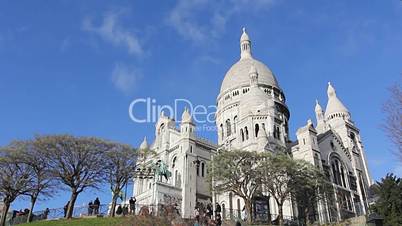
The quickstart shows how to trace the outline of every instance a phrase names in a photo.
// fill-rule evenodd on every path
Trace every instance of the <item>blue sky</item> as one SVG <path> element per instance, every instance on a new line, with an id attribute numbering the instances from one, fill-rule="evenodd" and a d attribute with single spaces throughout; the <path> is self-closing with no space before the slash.
<path id="1" fill-rule="evenodd" d="M 129 104 L 136 98 L 154 97 L 158 104 L 172 104 L 175 98 L 185 98 L 191 100 L 195 104 L 214 105 L 224 74 L 239 57 L 239 40 L 242 26 L 246 27 L 253 43 L 253 56 L 268 65 L 275 74 L 286 96 L 291 113 L 290 130 L 293 139 L 297 128 L 304 125 L 309 117 L 314 119 L 314 105 L 317 98 L 325 108 L 327 82 L 331 80 L 340 98 L 349 109 L 356 124 L 361 130 L 371 173 L 374 179 L 378 179 L 388 172 L 396 172 L 401 176 L 402 168 L 391 153 L 393 147 L 380 128 L 383 118 L 380 105 L 388 98 L 387 88 L 401 79 L 402 67 L 402 2 L 398 0 L 341 1 L 230 0 L 208 1 L 204 0 L 136 1 L 14 1 L 2 0 L 0 7 L 0 145 L 5 145 L 15 139 L 29 139 L 35 134 L 47 134 L 68 133 L 75 135 L 97 136 L 138 146 L 145 135 L 152 140 L 154 132 L 154 123 L 137 124 L 130 120 L 128 113 Z M 36 209 L 62 207 L 68 198 L 61 192 L 51 200 L 40 202 Z M 89 191 L 79 197 L 78 204 L 86 203 L 98 194 L 105 203 L 110 197 L 106 187 L 103 191 Z M 20 199 L 13 205 L 16 209 L 27 207 L 26 200 Z M 215 141 L 216 135 L 212 132 L 201 132 L 202 136 Z"/>

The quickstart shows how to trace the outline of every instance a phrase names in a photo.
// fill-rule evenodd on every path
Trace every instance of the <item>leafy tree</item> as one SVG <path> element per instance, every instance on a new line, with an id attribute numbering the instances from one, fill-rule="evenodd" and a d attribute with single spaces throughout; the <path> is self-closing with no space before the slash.
<path id="1" fill-rule="evenodd" d="M 295 199 L 299 210 L 299 215 L 304 219 L 306 224 L 309 223 L 313 223 L 313 220 L 317 220 L 315 217 L 318 203 L 331 202 L 333 195 L 333 188 L 331 184 L 330 184 L 322 170 L 307 162 L 302 160 L 291 160 L 294 162 L 294 166 L 295 170 L 292 170 L 293 174 L 291 177 L 293 178 L 288 186 L 290 187 L 292 191 L 291 194 L 294 201 Z"/>
<path id="2" fill-rule="evenodd" d="M 248 223 L 252 221 L 252 199 L 255 195 L 260 183 L 259 180 L 260 176 L 259 165 L 259 155 L 257 152 L 243 151 L 238 150 L 228 151 L 223 150 L 218 153 L 209 164 L 209 180 L 214 190 L 218 192 L 231 192 L 244 200 Z"/>
<path id="3" fill-rule="evenodd" d="M 109 143 L 110 147 L 105 156 L 106 157 L 105 161 L 106 167 L 105 175 L 106 181 L 110 184 L 110 188 L 112 192 L 112 204 L 110 214 L 111 218 L 115 216 L 115 211 L 117 200 L 121 193 L 123 189 L 127 184 L 134 176 L 136 167 L 137 152 L 131 147 L 127 145 Z"/>
<path id="4" fill-rule="evenodd" d="M 264 153 L 263 156 L 260 169 L 260 174 L 262 178 L 261 182 L 263 186 L 275 200 L 278 206 L 278 216 L 279 224 L 283 226 L 283 206 L 286 200 L 290 198 L 293 188 L 290 184 L 292 183 L 293 177 L 296 172 L 295 162 L 288 156 L 284 154 L 279 153 L 275 154 L 268 153 Z"/>
<path id="5" fill-rule="evenodd" d="M 20 146 L 13 143 L 8 146 L 0 150 L 0 193 L 2 196 L 4 204 L 2 211 L 0 223 L 1 226 L 5 226 L 6 217 L 10 206 L 13 201 L 19 196 L 29 191 L 31 185 L 33 181 L 32 174 L 30 167 L 16 158 L 14 154 L 20 151 Z"/>
<path id="6" fill-rule="evenodd" d="M 402 225 L 402 180 L 391 173 L 392 174 L 388 174 L 374 185 L 371 187 L 376 197 L 377 195 L 377 200 L 374 205 L 371 206 L 372 210 L 377 213 L 384 217 L 384 225 Z"/>
<path id="7" fill-rule="evenodd" d="M 59 180 L 64 185 L 70 189 L 71 194 L 66 216 L 68 218 L 72 218 L 75 201 L 80 193 L 89 188 L 97 188 L 103 182 L 105 169 L 105 165 L 104 158 L 106 150 L 111 146 L 106 142 L 98 138 L 88 137 L 75 137 L 68 135 L 56 135 L 52 136 L 42 136 L 36 137 L 33 143 L 36 150 L 38 150 L 44 157 L 44 159 L 49 165 L 51 175 Z"/>

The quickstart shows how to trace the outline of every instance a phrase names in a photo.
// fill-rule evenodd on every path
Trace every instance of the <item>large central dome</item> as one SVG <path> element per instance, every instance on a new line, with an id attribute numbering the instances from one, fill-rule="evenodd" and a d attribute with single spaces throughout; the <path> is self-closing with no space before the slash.
<path id="1" fill-rule="evenodd" d="M 251 42 L 249 37 L 244 28 L 240 40 L 240 49 L 241 57 L 227 72 L 222 83 L 220 92 L 217 98 L 217 110 L 215 115 L 216 123 L 218 130 L 218 144 L 228 148 L 254 150 L 265 148 L 258 138 L 258 131 L 265 131 L 267 136 L 285 145 L 288 139 L 288 122 L 290 115 L 289 111 L 286 105 L 286 98 L 271 70 L 263 63 L 253 58 L 251 51 Z"/>
<path id="2" fill-rule="evenodd" d="M 223 93 L 236 87 L 245 86 L 249 85 L 249 71 L 250 67 L 254 66 L 258 72 L 259 76 L 259 85 L 265 85 L 275 87 L 279 89 L 279 86 L 277 81 L 271 70 L 263 63 L 253 58 L 251 54 L 251 42 L 247 34 L 243 28 L 243 33 L 240 40 L 241 55 L 241 59 L 237 62 L 229 69 L 224 78 L 222 83 L 220 92 Z"/>
<path id="3" fill-rule="evenodd" d="M 246 58 L 242 58 L 231 67 L 226 74 L 224 78 L 222 83 L 220 92 L 223 93 L 236 87 L 243 86 L 248 86 L 250 82 L 249 73 L 248 73 L 251 66 L 254 66 L 258 72 L 259 76 L 258 80 L 260 85 L 266 85 L 275 87 L 279 88 L 278 82 L 270 69 L 263 63 L 250 57 Z"/>

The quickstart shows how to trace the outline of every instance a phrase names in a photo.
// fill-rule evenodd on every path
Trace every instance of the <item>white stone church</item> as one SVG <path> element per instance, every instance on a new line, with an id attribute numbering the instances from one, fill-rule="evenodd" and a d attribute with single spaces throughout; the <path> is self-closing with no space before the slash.
<path id="1" fill-rule="evenodd" d="M 252 54 L 251 41 L 244 28 L 240 40 L 240 59 L 229 69 L 224 78 L 217 99 L 216 125 L 218 132 L 218 145 L 195 136 L 195 127 L 190 112 L 185 108 L 178 129 L 174 120 L 162 114 L 155 126 L 155 139 L 150 145 L 145 138 L 140 147 L 156 151 L 157 156 L 147 160 L 149 163 L 162 162 L 166 164 L 172 175 L 169 179 L 159 177 L 135 178 L 134 194 L 139 205 L 153 205 L 157 206 L 175 203 L 179 206 L 182 217 L 192 218 L 196 203 L 220 203 L 223 217 L 240 217 L 244 204 L 242 199 L 231 194 L 216 194 L 211 191 L 206 179 L 207 171 L 206 164 L 219 149 L 233 149 L 270 151 L 282 147 L 290 152 L 295 159 L 303 159 L 322 169 L 332 183 L 336 194 L 335 203 L 331 208 L 322 203 L 318 203 L 314 219 L 323 223 L 365 214 L 368 208 L 367 197 L 368 189 L 372 182 L 369 173 L 363 144 L 358 129 L 352 120 L 351 114 L 338 97 L 333 86 L 328 82 L 328 100 L 325 112 L 317 101 L 315 108 L 316 124 L 309 120 L 306 125 L 296 130 L 297 141 L 290 141 L 288 126 L 290 113 L 286 103 L 285 95 L 272 71 L 263 63 L 254 58 Z M 256 198 L 253 206 L 256 218 L 278 214 L 276 203 L 268 196 Z M 284 208 L 284 215 L 288 217 L 298 217 L 296 201 L 289 199 Z"/>

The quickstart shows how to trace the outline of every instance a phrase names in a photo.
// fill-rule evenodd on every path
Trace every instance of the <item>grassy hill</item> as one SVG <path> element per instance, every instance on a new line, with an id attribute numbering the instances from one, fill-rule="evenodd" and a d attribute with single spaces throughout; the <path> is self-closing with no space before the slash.
<path id="1" fill-rule="evenodd" d="M 64 219 L 60 220 L 38 221 L 27 224 L 21 224 L 21 226 L 151 226 L 149 225 L 158 226 L 166 226 L 171 225 L 167 221 L 159 218 L 147 217 L 148 218 L 142 217 L 125 217 L 109 218 L 107 217 L 103 218 L 83 218 L 67 220 Z"/>
<path id="2" fill-rule="evenodd" d="M 21 224 L 21 226 L 90 226 L 97 225 L 95 226 L 123 225 L 123 222 L 128 220 L 125 218 L 79 218 L 81 219 L 61 220 L 37 221 L 29 224 Z"/>

